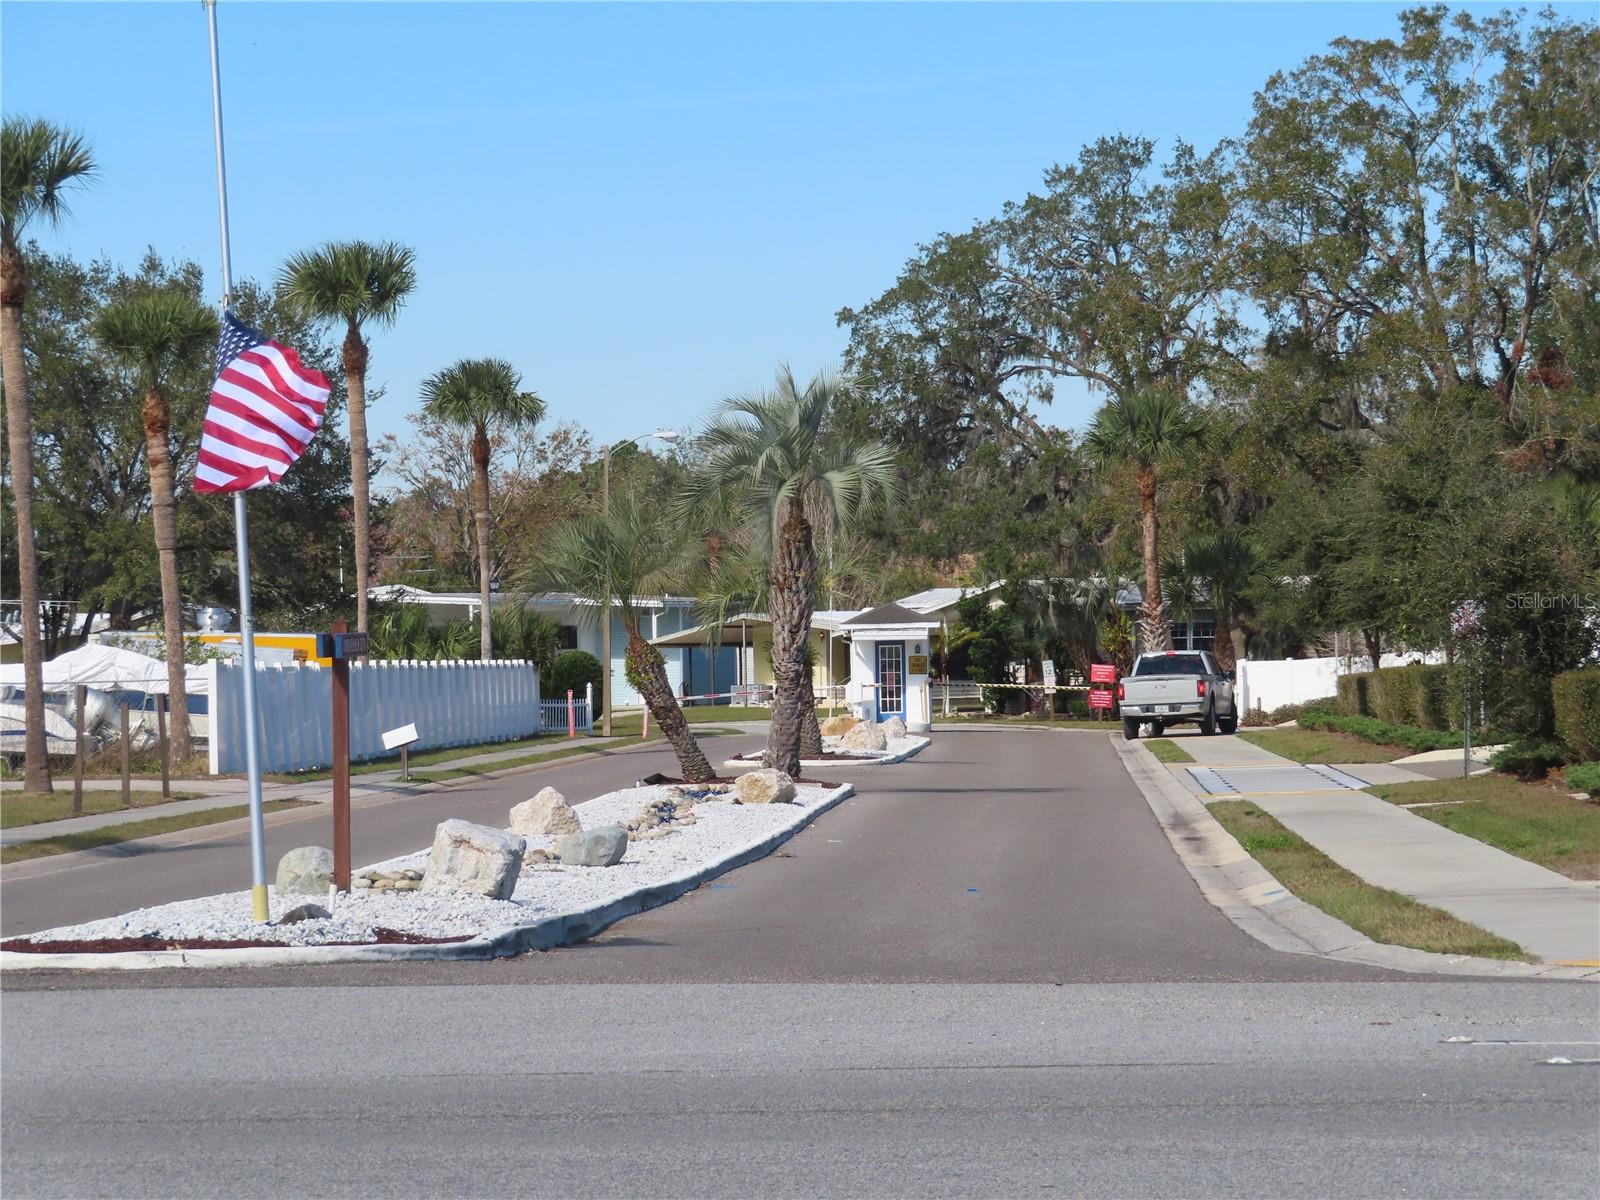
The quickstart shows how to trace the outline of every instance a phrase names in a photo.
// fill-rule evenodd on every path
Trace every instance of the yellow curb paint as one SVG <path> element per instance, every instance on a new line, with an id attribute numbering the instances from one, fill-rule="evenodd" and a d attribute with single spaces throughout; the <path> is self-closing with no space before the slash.
<path id="1" fill-rule="evenodd" d="M 1600 968 L 1600 960 L 1553 960 L 1552 965 L 1567 967 L 1590 968 Z"/>
<path id="2" fill-rule="evenodd" d="M 1274 791 L 1207 793 L 1220 798 L 1277 797 L 1312 796 L 1338 794 L 1350 794 L 1355 789 L 1343 788 L 1325 789 Z"/>
<path id="3" fill-rule="evenodd" d="M 266 885 L 253 885 L 252 895 L 253 918 L 256 922 L 265 923 L 269 921 L 270 915 Z"/>

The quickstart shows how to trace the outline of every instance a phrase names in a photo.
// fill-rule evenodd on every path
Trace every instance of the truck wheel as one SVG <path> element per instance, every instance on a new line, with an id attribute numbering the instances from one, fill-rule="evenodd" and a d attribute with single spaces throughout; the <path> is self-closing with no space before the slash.
<path id="1" fill-rule="evenodd" d="M 1208 707 L 1200 721 L 1200 730 L 1203 735 L 1210 736 L 1217 732 L 1217 721 L 1214 708 Z"/>
<path id="2" fill-rule="evenodd" d="M 1218 727 L 1223 734 L 1231 735 L 1236 732 L 1238 724 L 1238 715 L 1236 711 L 1228 717 L 1218 719 Z"/>
<path id="3" fill-rule="evenodd" d="M 1160 737 L 1164 735 L 1165 727 L 1162 722 L 1157 721 L 1151 723 L 1152 737 Z"/>
<path id="4" fill-rule="evenodd" d="M 1138 719 L 1124 717 L 1122 721 L 1124 736 L 1125 740 L 1137 740 L 1139 733 L 1139 727 L 1140 723 Z"/>

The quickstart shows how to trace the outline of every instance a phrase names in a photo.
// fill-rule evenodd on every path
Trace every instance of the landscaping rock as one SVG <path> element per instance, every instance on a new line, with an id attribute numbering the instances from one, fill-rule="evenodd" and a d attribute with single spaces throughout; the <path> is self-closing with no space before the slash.
<path id="1" fill-rule="evenodd" d="M 581 822 L 562 794 L 552 787 L 545 787 L 533 797 L 513 807 L 510 811 L 510 828 L 512 832 L 526 836 L 561 836 L 581 832 Z"/>
<path id="2" fill-rule="evenodd" d="M 516 884 L 526 844 L 523 836 L 457 819 L 448 819 L 438 825 L 421 888 L 425 892 L 448 892 L 481 896 L 502 900 L 510 899 Z"/>
<path id="3" fill-rule="evenodd" d="M 895 716 L 881 723 L 879 727 L 889 741 L 905 737 L 907 733 L 907 728 L 903 719 Z"/>
<path id="4" fill-rule="evenodd" d="M 275 890 L 280 895 L 307 895 L 326 896 L 332 883 L 333 867 L 333 855 L 331 850 L 318 846 L 305 846 L 290 850 L 280 860 L 276 871 Z"/>
<path id="5" fill-rule="evenodd" d="M 562 837 L 555 842 L 551 852 L 565 865 L 596 867 L 607 867 L 615 865 L 625 856 L 629 835 L 627 829 L 617 825 L 607 825 Z"/>
<path id="6" fill-rule="evenodd" d="M 307 920 L 322 919 L 329 919 L 332 915 L 330 911 L 318 905 L 307 903 L 299 906 L 287 912 L 280 917 L 277 924 L 282 925 L 299 923 Z"/>
<path id="7" fill-rule="evenodd" d="M 835 716 L 821 723 L 820 730 L 822 736 L 842 736 L 861 722 L 853 716 Z"/>
<path id="8" fill-rule="evenodd" d="M 846 733 L 841 740 L 841 748 L 848 750 L 864 750 L 881 751 L 887 749 L 888 739 L 882 727 L 864 722 L 859 724 Z"/>
<path id="9" fill-rule="evenodd" d="M 795 783 L 789 775 L 776 769 L 760 769 L 739 776 L 735 784 L 735 794 L 738 803 L 750 805 L 793 802 L 796 796 Z"/>

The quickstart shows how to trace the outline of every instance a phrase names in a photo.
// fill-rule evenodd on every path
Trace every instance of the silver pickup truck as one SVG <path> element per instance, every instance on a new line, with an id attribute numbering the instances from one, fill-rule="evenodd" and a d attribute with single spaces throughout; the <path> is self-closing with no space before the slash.
<path id="1" fill-rule="evenodd" d="M 1151 724 L 1157 737 L 1167 726 L 1182 723 L 1198 723 L 1203 734 L 1232 733 L 1237 729 L 1238 717 L 1232 681 L 1209 652 L 1168 651 L 1141 655 L 1135 662 L 1131 673 L 1118 684 L 1117 692 L 1125 739 L 1136 740 L 1141 724 Z"/>

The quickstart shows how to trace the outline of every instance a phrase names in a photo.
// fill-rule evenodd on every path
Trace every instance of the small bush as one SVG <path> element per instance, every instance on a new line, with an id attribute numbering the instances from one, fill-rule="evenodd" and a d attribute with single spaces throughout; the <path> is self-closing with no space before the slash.
<path id="1" fill-rule="evenodd" d="M 1555 735 L 1572 758 L 1583 763 L 1600 759 L 1600 666 L 1566 672 L 1555 677 L 1552 686 Z"/>
<path id="2" fill-rule="evenodd" d="M 1560 767 L 1565 760 L 1565 755 L 1560 746 L 1550 742 L 1518 741 L 1507 746 L 1493 755 L 1489 763 L 1495 770 L 1511 774 L 1522 780 L 1543 779 L 1551 769 Z"/>
<path id="3" fill-rule="evenodd" d="M 1600 762 L 1588 762 L 1571 766 L 1565 769 L 1564 776 L 1567 784 L 1575 790 L 1587 792 L 1592 798 L 1600 799 Z"/>
<path id="4" fill-rule="evenodd" d="M 546 698 L 555 699 L 564 698 L 569 688 L 576 698 L 584 695 L 586 685 L 593 685 L 593 718 L 599 718 L 602 710 L 602 669 L 598 660 L 591 654 L 578 650 L 568 650 L 557 656 L 541 689 Z"/>
<path id="5" fill-rule="evenodd" d="M 1447 731 L 1438 731 L 1386 722 L 1373 717 L 1347 715 L 1316 708 L 1307 708 L 1297 719 L 1302 728 L 1329 730 L 1348 733 L 1375 743 L 1405 747 L 1417 752 L 1452 748 L 1461 744 L 1460 734 Z M 1493 733 L 1485 733 L 1484 737 L 1493 737 Z"/>

